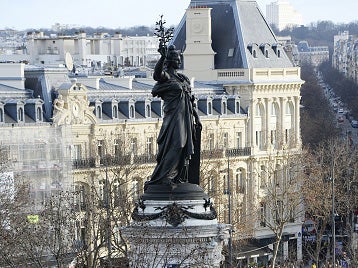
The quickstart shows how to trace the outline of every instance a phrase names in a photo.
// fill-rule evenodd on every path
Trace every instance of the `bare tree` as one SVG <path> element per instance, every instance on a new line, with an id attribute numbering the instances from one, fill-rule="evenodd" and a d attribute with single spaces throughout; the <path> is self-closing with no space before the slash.
<path id="1" fill-rule="evenodd" d="M 273 246 L 273 256 L 271 260 L 272 267 L 275 267 L 278 255 L 279 248 L 282 241 L 285 228 L 291 223 L 295 223 L 303 215 L 303 202 L 301 190 L 302 182 L 302 162 L 300 157 L 297 153 L 293 154 L 284 151 L 273 156 L 269 156 L 267 163 L 266 169 L 259 171 L 261 181 L 263 184 L 264 194 L 260 201 L 259 214 L 260 226 L 269 228 L 273 232 L 275 239 Z"/>
<path id="2" fill-rule="evenodd" d="M 306 165 L 307 174 L 303 188 L 307 213 L 315 220 L 317 233 L 315 243 L 306 243 L 306 250 L 313 258 L 317 263 L 327 261 L 329 255 L 332 255 L 333 248 L 332 244 L 333 236 L 337 236 L 336 242 L 342 243 L 343 251 L 342 251 L 334 249 L 338 259 L 349 258 L 352 263 L 357 263 L 356 247 L 354 245 L 354 213 L 357 208 L 357 188 L 358 184 L 357 177 L 357 149 L 349 145 L 346 141 L 338 139 L 334 139 L 320 143 L 314 150 L 310 151 L 310 155 L 306 157 Z M 329 237 L 331 238 L 326 245 L 321 241 Z M 346 256 L 342 256 L 344 251 L 346 252 Z M 324 255 L 325 251 L 328 254 Z"/>

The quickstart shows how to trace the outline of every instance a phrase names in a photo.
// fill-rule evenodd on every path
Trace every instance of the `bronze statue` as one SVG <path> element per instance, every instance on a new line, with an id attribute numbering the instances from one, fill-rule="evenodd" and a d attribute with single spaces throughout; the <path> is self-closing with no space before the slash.
<path id="1" fill-rule="evenodd" d="M 157 164 L 152 175 L 151 180 L 147 182 L 147 185 L 155 184 L 156 185 L 169 185 L 184 182 L 188 182 L 189 162 L 194 152 L 194 144 L 196 137 L 196 129 L 201 130 L 201 122 L 194 106 L 194 96 L 192 95 L 189 78 L 177 71 L 181 64 L 180 53 L 175 50 L 175 46 L 171 45 L 167 47 L 164 39 L 161 39 L 158 51 L 161 55 L 155 67 L 153 78 L 157 81 L 152 91 L 152 95 L 162 98 L 164 102 L 164 114 L 163 123 L 157 141 L 158 145 Z"/>

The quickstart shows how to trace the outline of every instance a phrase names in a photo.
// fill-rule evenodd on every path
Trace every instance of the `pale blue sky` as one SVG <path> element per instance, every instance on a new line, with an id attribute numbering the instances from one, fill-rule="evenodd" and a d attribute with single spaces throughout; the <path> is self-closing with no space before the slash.
<path id="1" fill-rule="evenodd" d="M 168 26 L 178 24 L 191 0 L 78 0 L 0 0 L 1 8 L 0 25 L 0 29 L 9 28 L 14 28 L 18 30 L 22 30 L 30 28 L 49 28 L 57 22 L 63 24 L 74 24 L 82 26 L 98 27 L 100 26 L 112 28 L 122 28 L 140 25 L 152 26 L 158 20 L 159 15 L 163 14 Z M 358 0 L 289 0 L 292 6 L 303 15 L 304 24 L 308 24 L 320 20 L 330 20 L 336 23 L 343 22 L 350 22 L 358 20 Z M 266 5 L 273 0 L 256 0 L 265 15 Z"/>

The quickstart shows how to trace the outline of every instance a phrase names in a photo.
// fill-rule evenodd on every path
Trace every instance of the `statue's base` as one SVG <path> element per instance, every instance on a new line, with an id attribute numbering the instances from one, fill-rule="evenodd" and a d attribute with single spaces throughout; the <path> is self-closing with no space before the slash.
<path id="1" fill-rule="evenodd" d="M 222 251 L 223 244 L 226 242 L 229 236 L 229 225 L 218 223 L 215 210 L 208 196 L 199 185 L 184 183 L 173 185 L 148 185 L 141 199 L 142 200 L 133 212 L 132 216 L 133 220 L 130 225 L 122 229 L 122 233 L 129 243 L 130 251 L 129 256 L 131 267 L 219 267 L 223 260 Z"/>
<path id="2" fill-rule="evenodd" d="M 208 196 L 200 186 L 196 184 L 186 183 L 178 183 L 180 184 L 165 185 L 167 184 L 157 185 L 150 185 L 152 184 L 147 185 L 143 195 L 142 196 L 142 200 L 199 200 L 208 199 Z"/>

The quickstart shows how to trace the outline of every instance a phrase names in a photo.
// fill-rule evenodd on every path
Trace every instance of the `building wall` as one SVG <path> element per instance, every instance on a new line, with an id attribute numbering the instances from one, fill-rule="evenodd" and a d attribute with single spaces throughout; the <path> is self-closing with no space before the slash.
<path id="1" fill-rule="evenodd" d="M 286 27 L 290 27 L 300 25 L 302 25 L 302 15 L 298 12 L 290 5 L 288 1 L 284 0 L 278 0 L 278 1 L 270 3 L 270 4 L 266 6 L 266 16 L 269 24 L 272 24 L 276 26 L 280 31 L 286 28 Z"/>

